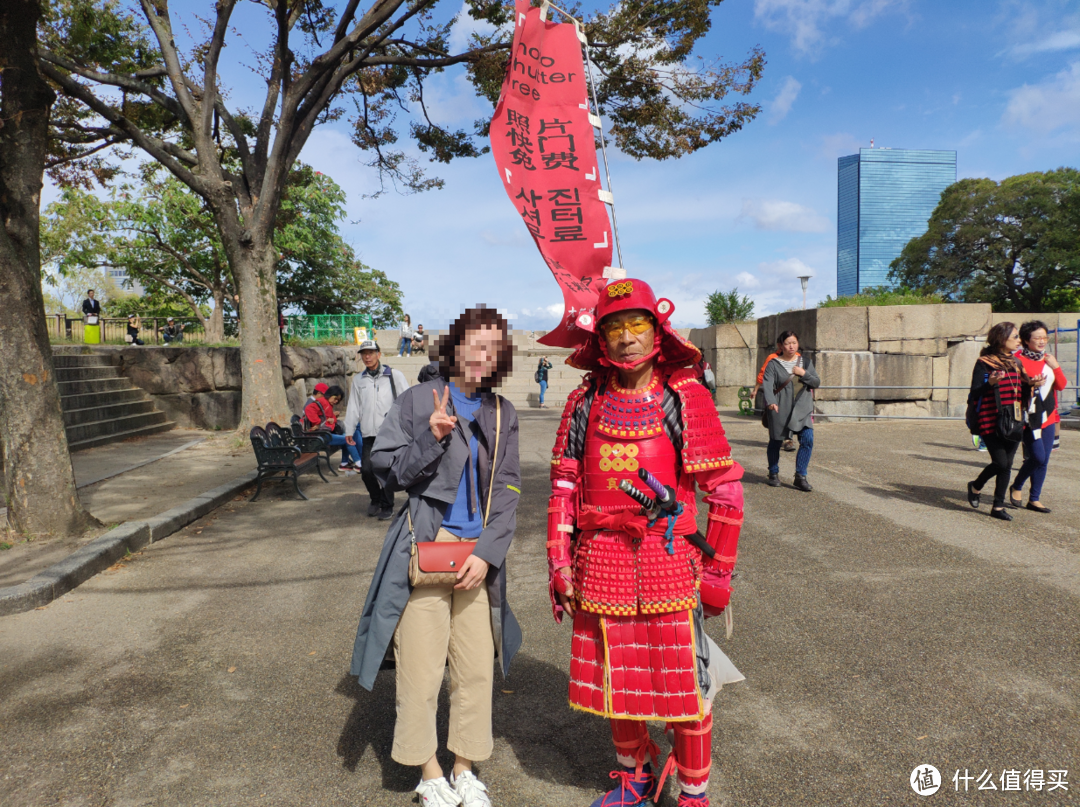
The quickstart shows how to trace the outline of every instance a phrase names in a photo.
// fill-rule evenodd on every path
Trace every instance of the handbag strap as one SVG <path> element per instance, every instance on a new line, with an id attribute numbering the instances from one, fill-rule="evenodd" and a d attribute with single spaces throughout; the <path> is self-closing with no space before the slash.
<path id="1" fill-rule="evenodd" d="M 501 398 L 496 393 L 496 430 L 494 451 L 491 458 L 491 469 L 489 483 L 489 487 L 483 522 L 483 527 L 486 528 L 490 513 L 491 503 L 493 493 L 495 472 L 498 459 L 499 440 L 501 428 Z"/>

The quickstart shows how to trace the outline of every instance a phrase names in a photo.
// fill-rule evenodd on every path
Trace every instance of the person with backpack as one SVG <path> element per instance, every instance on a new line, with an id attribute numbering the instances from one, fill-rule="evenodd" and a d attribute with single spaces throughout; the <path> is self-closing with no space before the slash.
<path id="1" fill-rule="evenodd" d="M 1006 496 L 1013 460 L 1024 431 L 1024 410 L 1032 382 L 1014 355 L 1021 345 L 1018 328 L 1011 322 L 1002 322 L 992 327 L 987 337 L 987 343 L 975 364 L 968 398 L 967 421 L 970 431 L 980 434 L 987 447 L 991 461 L 974 481 L 967 483 L 967 498 L 971 507 L 979 508 L 982 488 L 991 478 L 995 479 L 994 498 L 990 516 L 1007 522 L 1013 519 L 1006 509 Z"/>
<path id="2" fill-rule="evenodd" d="M 768 355 L 762 364 L 757 375 L 755 384 L 750 395 L 750 400 L 755 403 L 755 408 L 757 411 L 757 399 L 758 393 L 762 388 L 763 380 L 765 371 L 770 362 L 779 355 L 775 352 Z M 783 451 L 789 452 L 793 452 L 797 450 L 793 439 L 789 438 L 784 440 L 781 447 Z M 761 409 L 764 409 L 764 404 L 762 404 Z"/>
<path id="3" fill-rule="evenodd" d="M 813 491 L 806 477 L 813 447 L 812 417 L 814 406 L 812 390 L 821 384 L 811 361 L 800 355 L 798 336 L 792 331 L 783 331 L 777 340 L 778 354 L 768 362 L 763 378 L 763 391 L 766 407 L 763 422 L 769 430 L 769 440 L 767 448 L 769 486 L 780 486 L 779 473 L 779 454 L 783 441 L 798 435 L 799 447 L 796 457 L 796 470 L 793 484 L 796 489 L 806 492 Z M 793 385 L 797 379 L 801 384 L 797 393 Z"/>
<path id="4" fill-rule="evenodd" d="M 548 385 L 548 372 L 553 366 L 546 356 L 542 356 L 539 360 L 538 368 L 534 375 L 534 380 L 540 385 L 539 402 L 539 408 L 547 408 L 544 402 L 544 398 Z"/>
<path id="5" fill-rule="evenodd" d="M 356 442 L 362 446 L 361 457 L 361 475 L 370 496 L 367 512 L 369 517 L 378 516 L 379 520 L 390 520 L 393 516 L 394 496 L 380 485 L 371 462 L 371 451 L 378 431 L 397 397 L 410 386 L 402 372 L 381 364 L 381 350 L 374 340 L 366 340 L 361 344 L 358 350 L 366 369 L 353 377 L 350 396 L 344 421 L 344 434 L 353 436 Z"/>

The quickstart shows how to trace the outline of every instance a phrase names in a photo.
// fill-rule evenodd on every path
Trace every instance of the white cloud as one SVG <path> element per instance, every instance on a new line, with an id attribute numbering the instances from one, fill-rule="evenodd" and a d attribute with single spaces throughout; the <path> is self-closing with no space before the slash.
<path id="1" fill-rule="evenodd" d="M 827 41 L 825 27 L 835 19 L 845 20 L 855 27 L 860 28 L 867 26 L 877 17 L 893 9 L 904 9 L 909 0 L 755 0 L 755 19 L 761 22 L 766 28 L 788 34 L 796 51 L 808 55 L 815 55 Z"/>
<path id="2" fill-rule="evenodd" d="M 842 156 L 846 156 L 857 153 L 860 148 L 868 146 L 868 142 L 849 133 L 838 133 L 822 136 L 819 154 L 826 159 L 832 160 Z"/>
<path id="3" fill-rule="evenodd" d="M 830 221 L 813 210 L 797 203 L 780 200 L 744 199 L 740 218 L 750 219 L 759 230 L 796 232 L 827 232 L 830 228 Z"/>
<path id="4" fill-rule="evenodd" d="M 456 21 L 450 32 L 448 43 L 451 53 L 456 53 L 466 50 L 469 44 L 472 33 L 489 34 L 495 31 L 496 27 L 489 22 L 475 20 L 468 14 L 468 5 L 464 0 L 458 13 Z"/>
<path id="5" fill-rule="evenodd" d="M 1005 125 L 1030 129 L 1042 133 L 1049 133 L 1064 127 L 1080 127 L 1080 61 L 1076 61 L 1064 70 L 1038 84 L 1032 85 L 1026 84 L 1009 92 L 1009 102 L 1001 118 Z"/>
<path id="6" fill-rule="evenodd" d="M 1080 48 L 1080 27 L 1077 28 L 1053 32 L 1037 40 L 1018 44 L 1009 49 L 1009 53 L 1020 60 L 1035 54 L 1056 52 Z"/>
<path id="7" fill-rule="evenodd" d="M 789 75 L 784 80 L 782 86 L 770 105 L 769 123 L 774 126 L 787 116 L 802 87 L 801 83 Z"/>

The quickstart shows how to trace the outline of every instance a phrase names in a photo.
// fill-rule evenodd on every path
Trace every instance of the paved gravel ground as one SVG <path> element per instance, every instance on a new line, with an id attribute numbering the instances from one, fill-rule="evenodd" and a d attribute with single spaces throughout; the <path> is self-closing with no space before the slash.
<path id="1" fill-rule="evenodd" d="M 961 491 L 987 457 L 970 449 L 958 424 L 842 424 L 818 426 L 810 494 L 764 486 L 764 430 L 757 423 L 726 416 L 735 456 L 747 467 L 747 510 L 734 603 L 735 634 L 727 641 L 715 620 L 708 628 L 747 678 L 717 696 L 713 805 L 902 805 L 922 803 L 907 782 L 915 765 L 934 764 L 946 782 L 928 804 L 1055 805 L 1080 802 L 1078 648 L 1080 436 L 1070 431 L 1054 455 L 1043 501 L 1055 511 L 1047 517 L 1021 510 L 1009 525 L 970 510 Z M 0 620 L 0 805 L 93 805 L 410 805 L 418 774 L 389 760 L 393 720 L 393 673 L 382 673 L 373 693 L 360 690 L 346 672 L 359 610 L 386 526 L 365 517 L 360 477 L 321 480 L 308 475 L 301 484 L 312 501 L 295 501 L 282 485 L 253 504 L 238 500 L 93 579 L 46 607 Z M 495 680 L 495 756 L 478 767 L 498 807 L 587 805 L 606 788 L 612 757 L 605 721 L 569 710 L 565 702 L 569 631 L 549 619 L 543 542 L 548 454 L 559 414 L 531 411 L 521 415 L 524 484 L 517 539 L 509 557 L 510 598 L 527 637 L 508 680 Z M 1000 792 L 1005 769 L 1068 769 L 1069 790 Z M 954 791 L 955 770 L 990 771 L 998 791 Z M 790 480 L 794 455 L 784 454 L 784 480 Z"/>

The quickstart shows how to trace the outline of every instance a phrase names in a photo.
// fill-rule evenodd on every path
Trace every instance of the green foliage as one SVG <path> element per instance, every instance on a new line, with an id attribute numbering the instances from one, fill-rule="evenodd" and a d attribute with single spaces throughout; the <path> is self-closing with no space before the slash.
<path id="1" fill-rule="evenodd" d="M 718 290 L 709 295 L 705 304 L 706 312 L 709 325 L 716 325 L 746 321 L 752 319 L 754 315 L 754 301 L 747 296 L 739 296 L 737 288 L 733 288 L 729 293 L 724 293 Z"/>
<path id="2" fill-rule="evenodd" d="M 131 295 L 111 302 L 106 316 L 113 317 L 126 317 L 133 313 L 143 317 L 173 318 L 191 319 L 193 311 L 185 299 L 174 293 L 169 293 L 168 289 L 159 289 L 144 295 Z M 208 318 L 211 312 L 209 306 L 204 303 L 198 306 L 204 318 Z"/>
<path id="3" fill-rule="evenodd" d="M 905 287 L 893 288 L 885 286 L 868 287 L 858 294 L 833 298 L 830 294 L 825 300 L 818 303 L 817 308 L 872 306 L 914 305 L 947 303 L 947 300 L 940 294 L 917 291 Z"/>
<path id="4" fill-rule="evenodd" d="M 179 181 L 147 169 L 142 182 L 117 186 L 105 200 L 80 188 L 67 187 L 42 219 L 43 258 L 55 269 L 55 277 L 85 279 L 90 272 L 106 278 L 105 269 L 123 269 L 146 288 L 148 296 L 108 306 L 108 316 L 122 316 L 133 311 L 148 316 L 210 317 L 210 302 L 230 310 L 236 289 L 214 218 L 204 202 Z M 310 313 L 370 313 L 378 327 L 391 327 L 402 312 L 400 287 L 383 273 L 365 266 L 341 235 L 337 223 L 345 217 L 345 192 L 329 177 L 301 164 L 292 174 L 277 217 L 273 243 L 278 252 L 278 301 Z"/>
<path id="5" fill-rule="evenodd" d="M 891 266 L 890 278 L 914 289 L 940 294 L 947 300 L 991 303 L 996 312 L 1042 312 L 1074 310 L 1080 295 L 1080 172 L 1069 167 L 1052 171 L 1019 175 L 998 182 L 988 179 L 963 179 L 946 189 L 930 219 L 926 234 L 910 241 Z"/>

